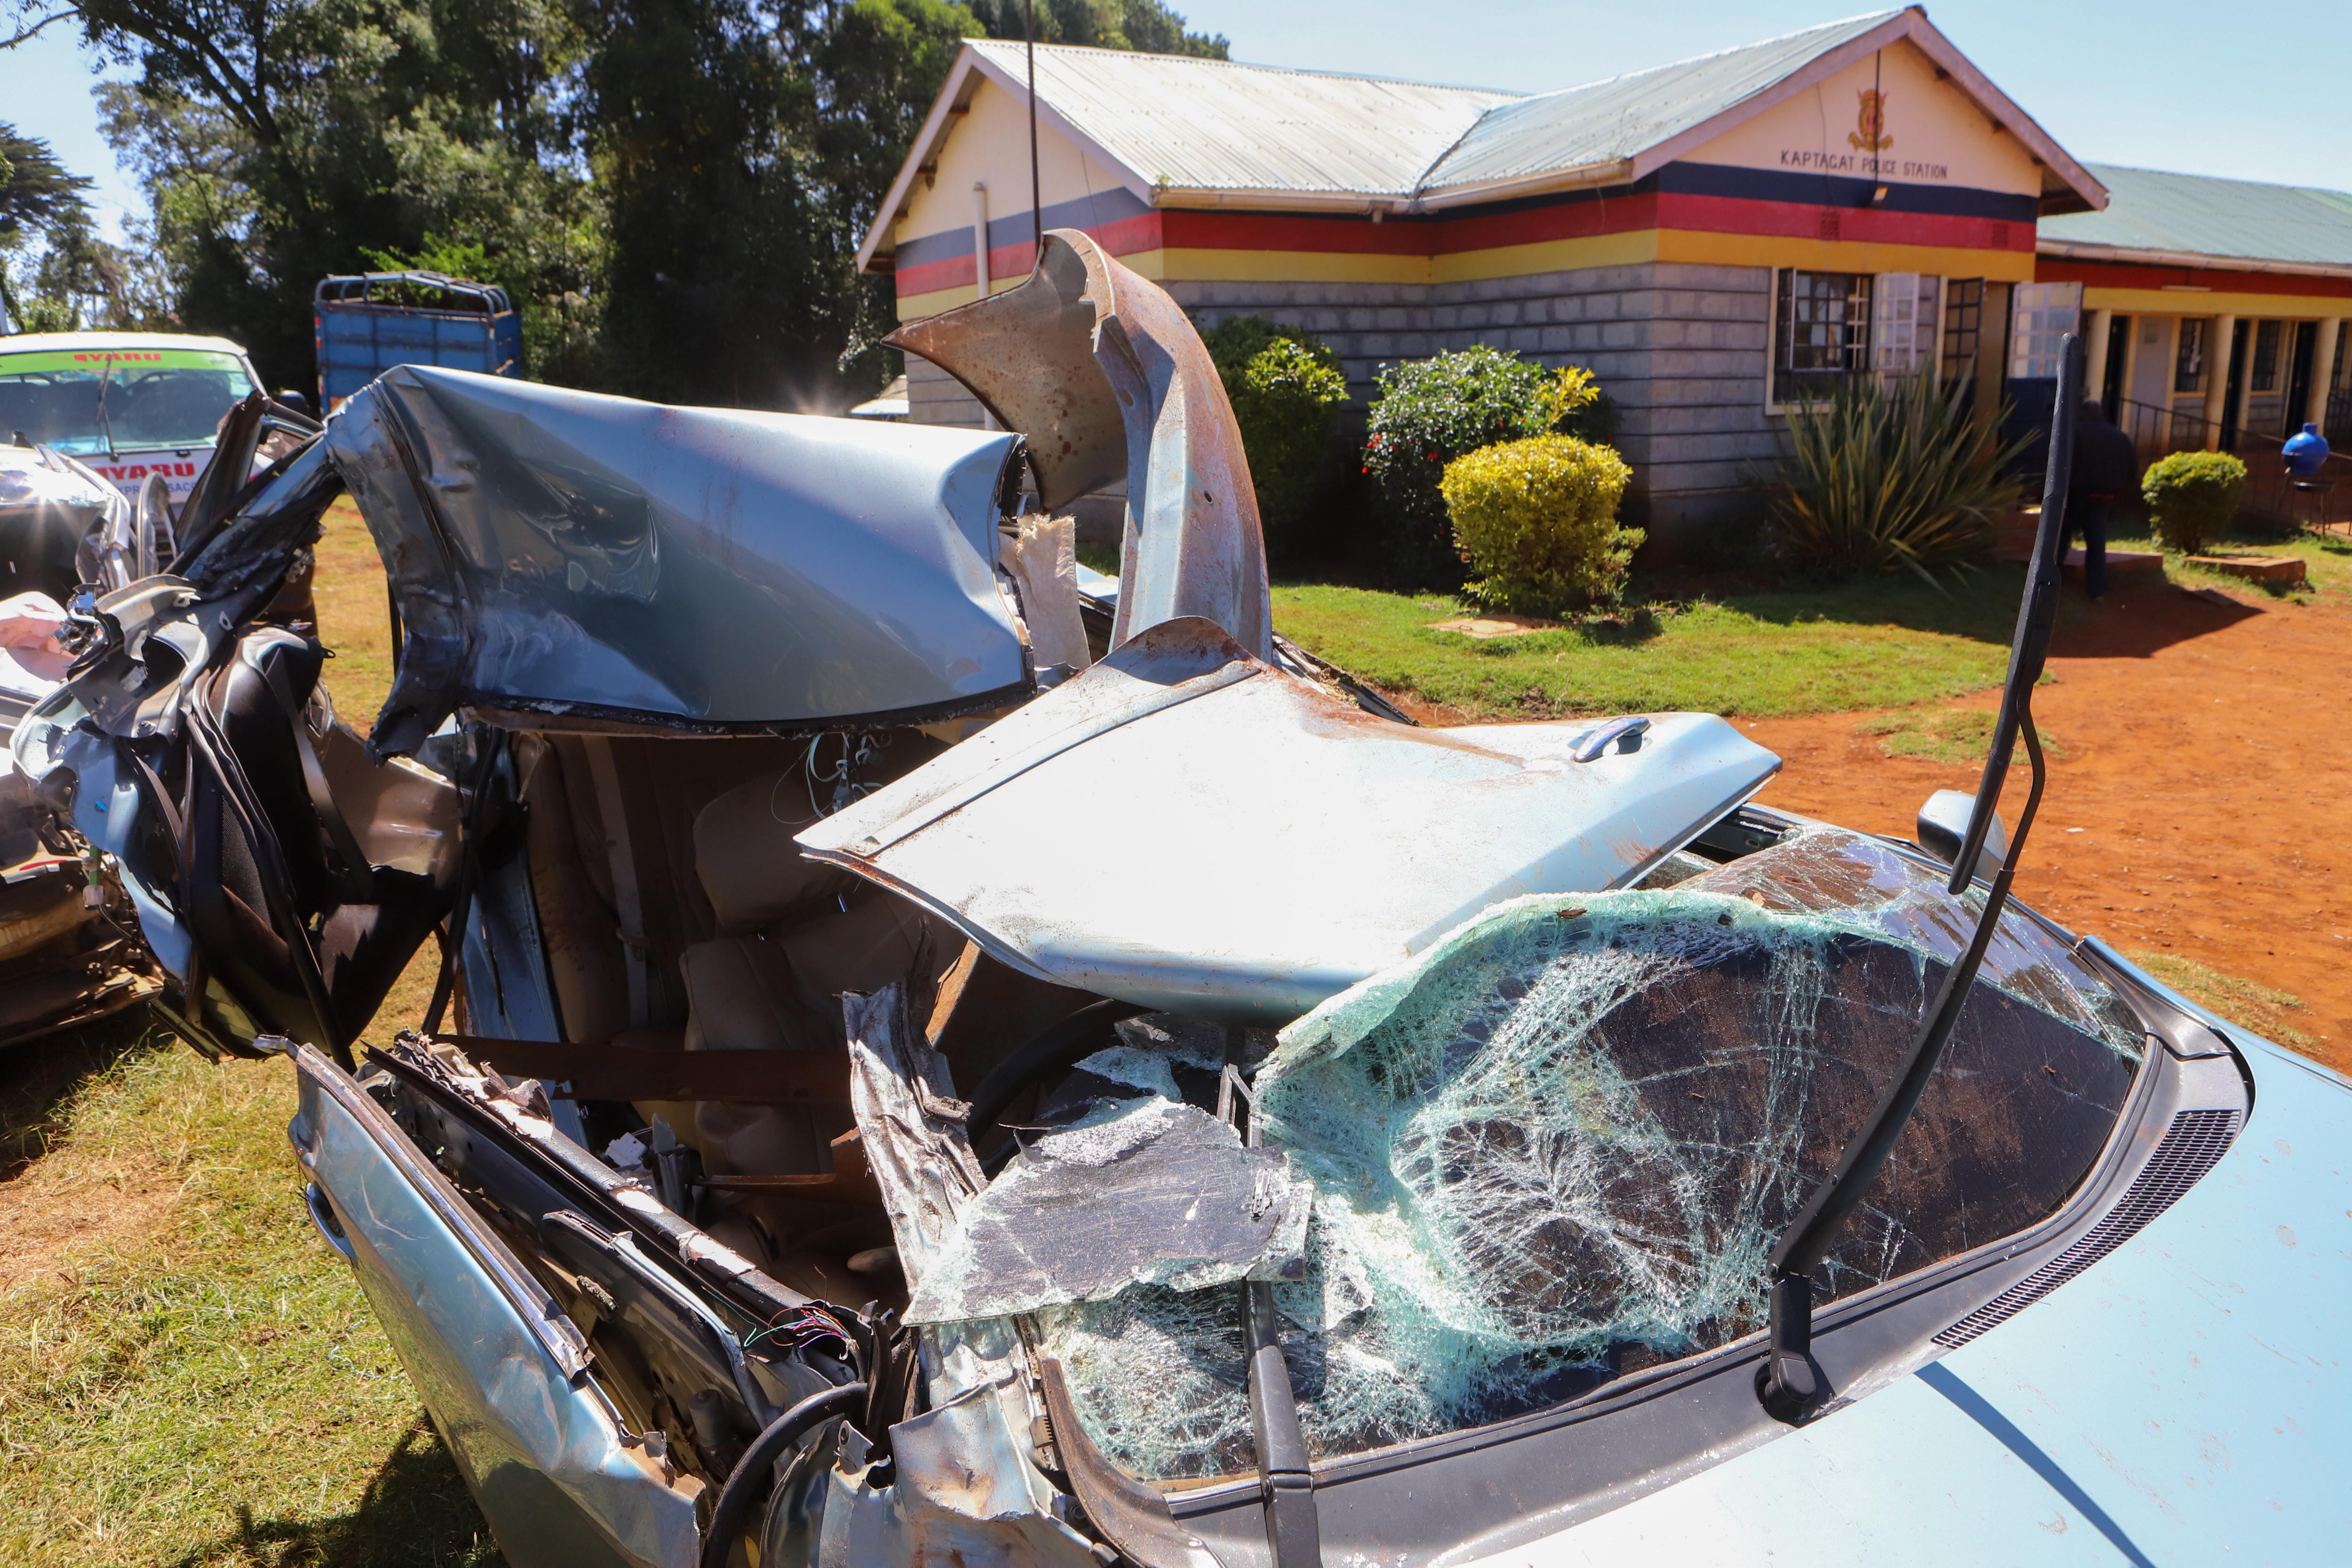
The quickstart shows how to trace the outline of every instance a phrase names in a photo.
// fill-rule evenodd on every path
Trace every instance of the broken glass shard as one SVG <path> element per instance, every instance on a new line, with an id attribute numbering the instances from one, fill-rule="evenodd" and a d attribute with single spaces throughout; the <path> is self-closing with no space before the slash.
<path id="1" fill-rule="evenodd" d="M 1106 1299 L 1140 1282 L 1187 1290 L 1248 1278 L 1299 1278 L 1310 1193 L 1275 1150 L 1245 1148 L 1233 1126 L 1194 1107 L 1152 1095 L 1098 1103 L 1076 1121 L 1035 1138 L 962 1213 L 960 1228 L 922 1278 L 905 1315 L 908 1323 L 940 1322 L 1018 1314 L 1049 1305 Z"/>

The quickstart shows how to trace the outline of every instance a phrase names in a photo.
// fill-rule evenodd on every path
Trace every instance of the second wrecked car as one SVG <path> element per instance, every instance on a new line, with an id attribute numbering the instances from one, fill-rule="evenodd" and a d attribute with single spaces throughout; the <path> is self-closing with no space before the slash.
<path id="1" fill-rule="evenodd" d="M 514 1563 L 1421 1563 L 1779 1552 L 1832 1561 L 2049 1542 L 2182 1557 L 2291 1546 L 2315 1526 L 2289 1478 L 2325 1467 L 2254 1430 L 2340 1431 L 2334 1363 L 2292 1387 L 2242 1340 L 2313 1350 L 2347 1281 L 2340 1255 L 2227 1305 L 2130 1243 L 2140 1233 L 2226 1271 L 2257 1232 L 2319 1223 L 2315 1174 L 2347 1145 L 2340 1083 L 2191 1009 L 2110 952 L 2019 908 L 2000 916 L 1944 1061 L 1858 1215 L 1811 1275 L 1813 1393 L 1766 1399 L 1771 1247 L 1865 1121 L 1985 905 L 1933 853 L 1750 805 L 1778 760 L 1705 714 L 1440 730 L 1402 722 L 1274 636 L 1248 472 L 1213 370 L 1173 302 L 1076 234 L 1052 234 L 1028 283 L 900 335 L 971 386 L 1005 429 L 966 433 L 644 405 L 442 371 L 393 371 L 247 486 L 192 507 L 173 566 L 100 599 L 74 679 L 20 725 L 15 750 L 55 819 L 110 859 L 168 981 L 158 1005 L 204 1049 L 289 1054 L 303 1087 L 292 1138 L 321 1236 L 350 1260 Z M 327 701 L 301 569 L 325 506 L 349 491 L 383 551 L 400 627 L 394 689 L 363 741 Z M 2156 1506 L 2049 1455 L 2090 1441 L 2147 1470 L 2197 1436 L 2148 1431 L 2133 1401 L 2159 1363 L 2245 1447 L 2242 1470 Z M 1080 595 L 1065 503 L 1124 477 L 1130 512 L 1116 595 Z M 447 956 L 429 1016 L 380 1047 L 356 1039 L 405 962 L 437 938 Z M 2255 1082 L 2301 1154 L 2242 1154 Z M 2045 1404 L 2007 1413 L 2010 1366 L 2031 1367 Z M 2253 1501 L 2255 1463 L 2296 1510 Z"/>

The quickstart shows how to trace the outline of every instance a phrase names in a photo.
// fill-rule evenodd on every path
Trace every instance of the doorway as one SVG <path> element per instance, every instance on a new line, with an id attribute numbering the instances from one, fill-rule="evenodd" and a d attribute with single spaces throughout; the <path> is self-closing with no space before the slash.
<path id="1" fill-rule="evenodd" d="M 2227 378 L 2219 443 L 2220 450 L 2235 451 L 2239 439 L 2244 373 L 2253 322 L 2241 319 L 2235 324 L 2226 363 Z"/>
<path id="2" fill-rule="evenodd" d="M 2319 325 L 2316 321 L 2305 321 L 2296 324 L 2290 361 L 2286 402 L 2283 413 L 2281 436 L 2289 437 L 2299 430 L 2309 407 Z"/>
<path id="3" fill-rule="evenodd" d="M 2106 348 L 2105 362 L 2101 370 L 2098 398 L 2104 416 L 2111 423 L 2116 422 L 2120 405 L 2125 396 L 2124 388 L 2134 322 L 2133 317 L 2119 314 L 2112 318 Z"/>

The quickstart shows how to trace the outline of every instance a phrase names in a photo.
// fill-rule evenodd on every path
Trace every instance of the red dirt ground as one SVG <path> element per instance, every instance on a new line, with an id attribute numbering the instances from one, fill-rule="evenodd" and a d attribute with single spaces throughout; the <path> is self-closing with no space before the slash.
<path id="1" fill-rule="evenodd" d="M 2073 929 L 2099 935 L 2118 947 L 2168 952 L 2302 998 L 2298 1025 L 2319 1042 L 2314 1052 L 2339 1070 L 2352 1069 L 2352 838 L 2346 829 L 2343 793 L 2352 779 L 2352 610 L 2333 595 L 2301 604 L 2149 585 L 2123 586 L 2057 632 L 2051 668 L 2057 680 L 2036 692 L 2035 716 L 2069 754 L 2053 764 L 2042 814 L 2021 862 L 2017 895 Z M 1742 731 L 1785 759 L 1784 772 L 1760 795 L 1765 803 L 1866 830 L 1910 836 L 1918 806 L 1935 788 L 1975 789 L 1976 768 L 1885 757 L 1876 738 L 1857 732 L 1861 713 L 1739 721 Z M 2003 791 L 2002 816 L 2014 825 L 2028 777 L 2020 767 Z M 1993 708 L 1998 699 L 1989 692 L 1948 706 Z"/>

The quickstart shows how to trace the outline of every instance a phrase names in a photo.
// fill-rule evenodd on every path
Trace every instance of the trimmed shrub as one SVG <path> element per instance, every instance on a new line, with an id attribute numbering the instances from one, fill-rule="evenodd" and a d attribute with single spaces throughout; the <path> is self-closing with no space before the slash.
<path id="1" fill-rule="evenodd" d="M 1926 376 L 1907 376 L 1887 386 L 1873 377 L 1854 377 L 1840 384 L 1827 402 L 1790 411 L 1788 451 L 1776 474 L 1775 546 L 1783 557 L 1837 577 L 1910 570 L 1933 584 L 1939 570 L 1962 570 L 1989 555 L 2000 521 L 2016 506 L 2019 485 L 2006 471 L 2024 443 L 2002 447 L 1991 433 L 1979 430 L 1958 398 L 1946 395 Z"/>
<path id="2" fill-rule="evenodd" d="M 1337 355 L 1310 332 L 1253 316 L 1232 319 L 1202 335 L 1239 425 L 1269 553 L 1294 556 L 1305 542 L 1308 512 L 1329 460 L 1329 447 L 1338 410 L 1348 400 L 1347 384 Z"/>
<path id="3" fill-rule="evenodd" d="M 2248 472 L 2242 459 L 2226 453 L 2196 451 L 2172 453 L 2147 468 L 2142 479 L 2142 494 L 2148 504 L 2156 532 L 2166 548 L 2187 554 L 2201 553 L 2211 540 L 2231 528 L 2247 484 Z"/>
<path id="4" fill-rule="evenodd" d="M 1470 595 L 1483 605 L 1528 614 L 1549 615 L 1615 602 L 1622 591 L 1633 551 L 1643 539 L 1643 531 L 1619 527 L 1616 514 L 1632 472 L 1615 450 L 1568 436 L 1543 436 L 1480 448 L 1446 465 L 1441 486 L 1458 548 L 1478 578 L 1466 585 Z"/>
<path id="5" fill-rule="evenodd" d="M 1597 406 L 1599 395 L 1590 373 L 1575 368 L 1554 370 L 1484 345 L 1382 368 L 1380 395 L 1371 407 L 1363 466 L 1376 485 L 1381 565 L 1393 586 L 1456 589 L 1465 575 L 1441 487 L 1447 463 L 1483 447 L 1553 432 L 1564 419 Z"/>

